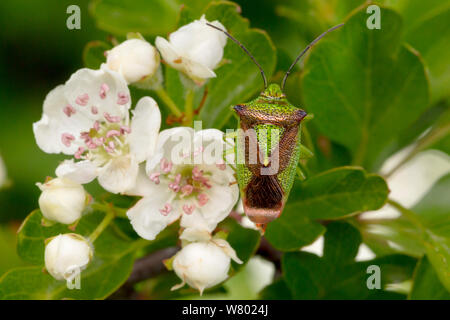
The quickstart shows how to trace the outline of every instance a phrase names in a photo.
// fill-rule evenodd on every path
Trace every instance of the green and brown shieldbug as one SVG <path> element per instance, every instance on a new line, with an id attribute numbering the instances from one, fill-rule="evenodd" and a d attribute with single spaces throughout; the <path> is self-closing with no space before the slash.
<path id="1" fill-rule="evenodd" d="M 312 42 L 299 54 L 286 73 L 282 81 L 281 87 L 277 84 L 267 84 L 267 80 L 262 68 L 251 54 L 240 42 L 225 31 L 213 25 L 207 25 L 224 33 L 244 50 L 259 68 L 264 82 L 264 91 L 255 99 L 247 103 L 239 104 L 233 107 L 239 118 L 239 128 L 236 137 L 235 153 L 236 157 L 236 174 L 246 215 L 263 231 L 267 224 L 280 216 L 284 208 L 294 181 L 300 156 L 301 144 L 301 122 L 307 115 L 305 111 L 290 104 L 283 91 L 286 80 L 292 69 L 303 55 L 318 41 L 326 34 L 342 26 L 341 24 L 331 28 L 323 33 Z"/>

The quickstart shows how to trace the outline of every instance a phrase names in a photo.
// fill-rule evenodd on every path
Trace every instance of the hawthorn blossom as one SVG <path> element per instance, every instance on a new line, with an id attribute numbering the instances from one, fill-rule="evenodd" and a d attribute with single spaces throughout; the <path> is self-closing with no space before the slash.
<path id="1" fill-rule="evenodd" d="M 227 279 L 230 266 L 231 259 L 241 264 L 243 263 L 237 256 L 234 250 L 225 239 L 216 239 L 206 242 L 195 242 L 187 245 L 175 255 L 172 266 L 176 274 L 182 279 L 182 283 L 173 287 L 172 291 L 182 287 L 187 283 L 192 287 L 198 289 L 202 295 L 204 289 L 210 288 L 222 282 Z"/>
<path id="2" fill-rule="evenodd" d="M 152 153 L 155 146 L 161 121 L 161 114 L 155 101 L 149 97 L 141 98 L 133 112 L 133 118 L 130 123 L 129 112 L 131 104 L 130 94 L 125 79 L 118 73 L 105 68 L 94 70 L 83 68 L 74 73 L 66 83 L 55 88 L 47 96 L 44 102 L 42 119 L 32 125 L 38 146 L 46 153 L 63 153 L 67 155 L 73 155 L 74 159 L 64 161 L 56 171 L 58 177 L 65 177 L 82 184 L 90 182 L 97 177 L 103 188 L 112 193 L 122 193 L 134 186 L 140 164 Z"/>
<path id="3" fill-rule="evenodd" d="M 196 20 L 182 27 L 169 35 L 169 41 L 161 37 L 157 37 L 155 43 L 165 62 L 174 68 L 184 73 L 198 84 L 201 84 L 208 78 L 216 77 L 214 70 L 222 59 L 227 39 L 226 35 L 206 25 L 208 22 L 203 14 L 200 20 Z M 224 26 L 218 21 L 214 21 L 210 23 L 224 30 Z"/>
<path id="4" fill-rule="evenodd" d="M 62 234 L 50 239 L 45 248 L 45 265 L 48 272 L 57 280 L 65 280 L 72 281 L 81 271 L 87 267 L 93 256 L 93 249 L 87 240 L 80 235 L 71 233 L 72 234 Z"/>
<path id="5" fill-rule="evenodd" d="M 216 228 L 217 224 L 227 216 L 238 200 L 239 192 L 234 175 L 234 171 L 226 165 L 223 159 L 224 144 L 222 131 L 214 129 L 203 130 L 195 132 L 192 128 L 178 127 L 162 131 L 159 136 L 155 154 L 148 159 L 146 169 L 147 179 L 142 179 L 134 193 L 143 197 L 127 214 L 136 232 L 143 238 L 152 240 L 168 225 L 181 218 L 180 224 L 188 233 L 210 233 Z"/>
<path id="6" fill-rule="evenodd" d="M 81 184 L 66 178 L 55 178 L 43 184 L 37 183 L 42 192 L 39 198 L 39 207 L 44 217 L 49 220 L 65 224 L 72 224 L 81 218 L 84 209 L 87 203 L 87 194 Z"/>
<path id="7" fill-rule="evenodd" d="M 128 83 L 133 83 L 144 80 L 149 77 L 153 76 L 156 72 L 160 64 L 160 58 L 158 52 L 151 44 L 144 40 L 138 39 L 129 39 L 117 46 L 107 52 L 107 57 L 106 66 L 110 69 L 120 73 Z"/>

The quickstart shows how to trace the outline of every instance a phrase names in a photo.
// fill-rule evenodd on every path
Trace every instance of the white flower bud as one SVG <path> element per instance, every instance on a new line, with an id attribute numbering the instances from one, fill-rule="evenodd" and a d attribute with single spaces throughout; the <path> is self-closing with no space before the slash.
<path id="1" fill-rule="evenodd" d="M 212 69 L 215 69 L 223 57 L 224 47 L 226 44 L 227 38 L 225 34 L 206 25 L 207 21 L 203 15 L 200 20 L 196 20 L 182 27 L 169 35 L 169 41 L 161 37 L 157 37 L 155 43 L 165 61 L 172 67 L 183 72 L 196 82 L 201 84 L 205 79 L 217 76 Z M 215 21 L 210 23 L 225 30 L 224 26 L 219 21 Z"/>
<path id="2" fill-rule="evenodd" d="M 44 217 L 49 220 L 65 224 L 71 224 L 80 219 L 86 204 L 87 195 L 82 185 L 66 178 L 55 178 L 43 184 L 37 184 L 42 191 L 39 200 L 40 209 Z"/>
<path id="3" fill-rule="evenodd" d="M 84 270 L 92 258 L 93 254 L 93 249 L 86 239 L 79 235 L 75 234 L 63 234 L 52 238 L 45 248 L 45 266 L 48 272 L 57 280 L 67 280 L 71 281 L 75 277 L 83 270 Z"/>
<path id="4" fill-rule="evenodd" d="M 108 68 L 119 73 L 124 77 L 128 84 L 137 82 L 154 75 L 159 66 L 160 60 L 157 50 L 148 42 L 140 39 L 129 39 L 119 45 L 108 51 L 106 64 Z"/>
<path id="5" fill-rule="evenodd" d="M 221 240 L 220 245 L 217 245 L 214 240 L 209 242 L 198 242 L 189 244 L 176 254 L 172 265 L 175 272 L 184 282 L 172 289 L 177 289 L 186 283 L 200 291 L 202 295 L 203 290 L 215 286 L 228 278 L 228 273 L 230 265 L 230 258 L 236 258 L 238 263 L 243 263 L 236 256 L 234 251 L 225 240 Z M 231 249 L 231 257 L 229 249 Z"/>

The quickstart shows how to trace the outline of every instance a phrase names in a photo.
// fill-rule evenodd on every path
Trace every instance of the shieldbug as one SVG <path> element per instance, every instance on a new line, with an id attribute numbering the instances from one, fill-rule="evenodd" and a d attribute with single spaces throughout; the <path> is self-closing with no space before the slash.
<path id="1" fill-rule="evenodd" d="M 302 147 L 301 142 L 301 123 L 307 114 L 304 110 L 296 107 L 289 103 L 283 91 L 287 77 L 301 57 L 317 42 L 328 33 L 342 26 L 342 24 L 333 27 L 323 33 L 314 40 L 299 54 L 286 73 L 282 80 L 281 87 L 277 84 L 268 84 L 264 71 L 257 61 L 243 45 L 226 31 L 208 23 L 209 26 L 224 33 L 233 41 L 240 46 L 259 68 L 264 82 L 264 91 L 255 99 L 249 102 L 236 105 L 234 109 L 239 118 L 239 129 L 236 138 L 236 166 L 237 180 L 240 190 L 245 213 L 263 232 L 267 224 L 280 216 L 284 208 L 294 181 Z"/>

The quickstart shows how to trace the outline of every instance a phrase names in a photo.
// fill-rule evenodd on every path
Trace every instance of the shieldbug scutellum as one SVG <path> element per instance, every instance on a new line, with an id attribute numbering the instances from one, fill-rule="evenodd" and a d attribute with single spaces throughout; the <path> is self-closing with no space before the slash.
<path id="1" fill-rule="evenodd" d="M 341 24 L 331 28 L 323 33 L 312 42 L 299 54 L 286 73 L 280 87 L 277 83 L 268 85 L 266 76 L 262 68 L 251 54 L 238 40 L 231 36 L 228 32 L 208 23 L 209 26 L 223 32 L 233 41 L 241 47 L 259 68 L 264 82 L 264 91 L 255 99 L 249 102 L 236 105 L 234 109 L 239 117 L 239 129 L 236 138 L 236 171 L 245 213 L 263 232 L 267 224 L 280 216 L 284 208 L 294 181 L 300 156 L 301 144 L 301 128 L 300 124 L 307 114 L 304 110 L 296 107 L 289 103 L 283 91 L 287 77 L 301 57 L 317 42 L 326 34 L 342 26 Z"/>

